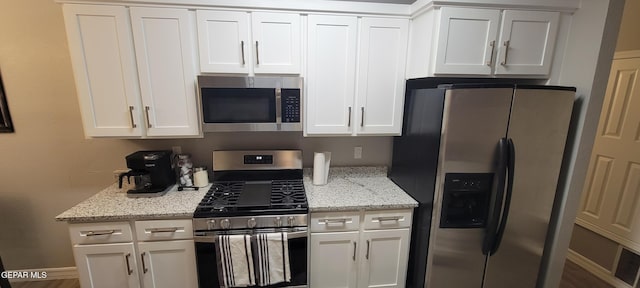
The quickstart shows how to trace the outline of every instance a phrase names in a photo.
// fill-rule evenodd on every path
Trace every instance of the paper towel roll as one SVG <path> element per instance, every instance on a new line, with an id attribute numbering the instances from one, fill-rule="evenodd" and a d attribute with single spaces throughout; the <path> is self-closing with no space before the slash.
<path id="1" fill-rule="evenodd" d="M 314 155 L 313 181 L 313 185 L 323 185 L 327 184 L 330 164 L 331 156 L 331 152 L 315 152 Z"/>

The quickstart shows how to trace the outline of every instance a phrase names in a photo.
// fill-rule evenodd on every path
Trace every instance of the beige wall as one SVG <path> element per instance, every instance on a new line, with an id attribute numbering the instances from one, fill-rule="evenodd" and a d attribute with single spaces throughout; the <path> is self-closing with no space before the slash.
<path id="1" fill-rule="evenodd" d="M 65 224 L 52 220 L 56 215 L 95 193 L 113 181 L 112 170 L 125 167 L 124 156 L 139 149 L 169 149 L 176 144 L 182 146 L 184 152 L 193 152 L 195 164 L 211 166 L 210 152 L 215 149 L 299 148 L 304 150 L 306 167 L 311 165 L 312 151 L 325 150 L 334 151 L 332 163 L 336 165 L 388 165 L 391 160 L 391 137 L 348 138 L 303 138 L 300 134 L 248 133 L 209 134 L 203 139 L 175 140 L 132 140 L 84 139 L 64 28 L 61 7 L 52 0 L 0 0 L 0 68 L 16 132 L 11 134 L 0 134 L 0 254 L 8 269 L 74 266 L 71 247 Z M 363 146 L 363 160 L 353 160 L 353 146 Z"/>
<path id="2" fill-rule="evenodd" d="M 640 50 L 640 31 L 638 30 L 640 27 L 640 0 L 626 0 L 623 15 L 622 21 L 617 43 L 616 50 L 617 51 L 636 50 Z"/>

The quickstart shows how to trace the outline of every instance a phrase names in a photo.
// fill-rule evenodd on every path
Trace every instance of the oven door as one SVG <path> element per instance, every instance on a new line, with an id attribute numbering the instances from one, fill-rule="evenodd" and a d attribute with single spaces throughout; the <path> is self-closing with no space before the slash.
<path id="1" fill-rule="evenodd" d="M 244 234 L 253 235 L 257 233 L 286 232 L 288 240 L 288 246 L 291 274 L 291 282 L 282 283 L 274 285 L 264 286 L 265 287 L 307 287 L 307 241 L 308 233 L 306 227 L 298 227 L 287 229 L 267 229 L 245 230 L 215 231 L 200 231 L 196 232 L 194 237 L 195 243 L 199 288 L 213 288 L 224 287 L 221 277 L 221 268 L 218 255 L 219 248 L 216 240 L 218 235 L 237 234 Z"/>

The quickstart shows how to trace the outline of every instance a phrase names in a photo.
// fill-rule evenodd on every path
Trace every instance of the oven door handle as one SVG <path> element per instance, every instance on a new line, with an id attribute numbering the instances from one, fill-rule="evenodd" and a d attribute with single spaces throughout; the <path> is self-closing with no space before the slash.
<path id="1" fill-rule="evenodd" d="M 204 236 L 198 235 L 194 235 L 194 242 L 201 243 L 216 243 L 217 241 L 217 236 L 220 235 L 230 235 L 228 234 L 218 234 L 216 235 L 210 235 Z M 308 231 L 304 230 L 306 231 L 287 232 L 287 239 L 294 239 L 299 238 L 308 237 Z M 244 234 L 247 235 L 256 235 L 254 234 Z M 276 233 L 278 232 L 273 232 Z M 229 234 L 232 235 L 234 234 Z M 238 234 L 241 235 L 243 234 Z"/>

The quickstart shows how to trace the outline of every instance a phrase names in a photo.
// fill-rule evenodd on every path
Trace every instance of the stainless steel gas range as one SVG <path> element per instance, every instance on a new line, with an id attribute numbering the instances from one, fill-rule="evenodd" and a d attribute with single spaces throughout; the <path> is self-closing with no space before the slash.
<path id="1" fill-rule="evenodd" d="M 264 287 L 307 287 L 307 222 L 308 206 L 302 178 L 302 153 L 298 150 L 262 150 L 260 151 L 213 151 L 213 184 L 195 211 L 193 221 L 199 282 L 199 288 L 228 287 L 223 280 L 223 268 L 219 243 L 221 235 L 248 235 L 254 238 L 258 235 L 272 233 L 286 233 L 291 281 L 268 285 Z"/>

